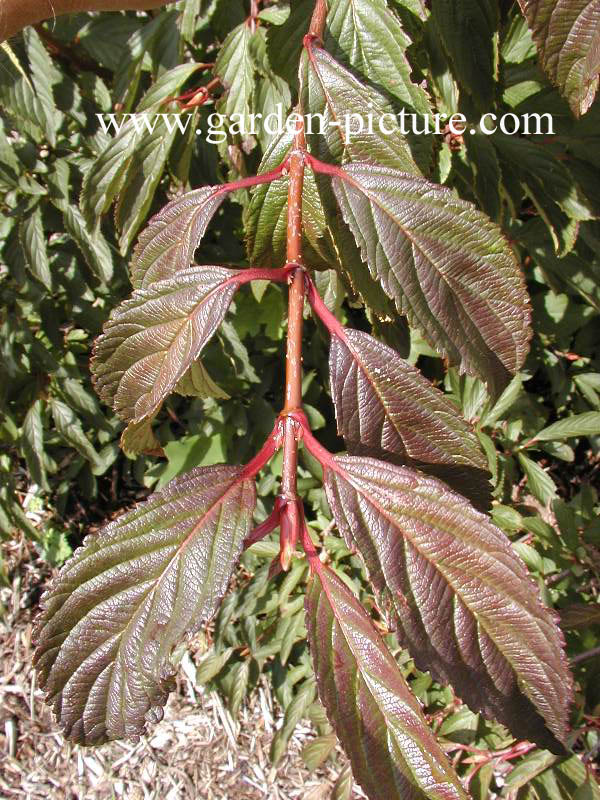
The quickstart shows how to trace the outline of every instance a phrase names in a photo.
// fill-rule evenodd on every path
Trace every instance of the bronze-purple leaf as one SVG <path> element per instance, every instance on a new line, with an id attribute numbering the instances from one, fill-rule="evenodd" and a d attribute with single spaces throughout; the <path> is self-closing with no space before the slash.
<path id="1" fill-rule="evenodd" d="M 419 705 L 385 643 L 359 602 L 339 578 L 326 567 L 319 567 L 310 584 L 306 599 L 308 636 L 320 697 L 352 764 L 354 776 L 371 800 L 466 800 L 467 795 L 428 726 Z"/>
<path id="2" fill-rule="evenodd" d="M 439 681 L 451 683 L 461 698 L 475 710 L 480 710 L 505 724 L 516 737 L 528 739 L 556 753 L 564 752 L 572 687 L 563 638 L 551 612 L 541 602 L 538 591 L 505 535 L 463 498 L 437 480 L 405 467 L 398 467 L 371 458 L 331 457 L 326 469 L 326 492 L 337 524 L 348 545 L 360 551 L 385 613 L 389 614 L 402 641 L 421 670 L 430 670 Z"/>
<path id="3" fill-rule="evenodd" d="M 118 415 L 127 422 L 138 422 L 153 415 L 199 357 L 204 347 L 224 318 L 238 285 L 239 271 L 214 266 L 204 267 L 193 266 L 181 271 L 174 277 L 154 283 L 148 288 L 135 290 L 131 297 L 115 309 L 96 343 L 91 367 L 96 390 L 103 401 L 114 408 Z"/>
<path id="4" fill-rule="evenodd" d="M 55 711 L 66 736 L 87 746 L 143 733 L 146 721 L 159 721 L 175 667 L 170 662 L 172 647 L 212 616 L 227 587 L 244 540 L 250 530 L 255 501 L 255 483 L 241 467 L 200 467 L 179 478 L 95 535 L 89 537 L 63 568 L 44 599 L 44 610 L 38 623 L 35 659 L 41 685 L 53 701 Z"/>
<path id="5" fill-rule="evenodd" d="M 139 237 L 130 267 L 131 279 L 134 288 L 145 288 L 154 282 L 163 280 L 190 266 L 194 259 L 194 254 L 203 236 L 210 221 L 227 195 L 227 185 L 203 187 L 185 194 L 173 200 L 154 217 Z"/>
<path id="6" fill-rule="evenodd" d="M 462 370 L 477 375 L 487 382 L 491 395 L 497 397 L 523 363 L 528 351 L 530 310 L 523 276 L 515 257 L 500 229 L 470 203 L 457 198 L 453 192 L 417 176 L 381 166 L 356 162 L 338 168 L 316 167 L 332 174 L 334 190 L 345 220 L 352 230 L 369 269 L 402 314 L 421 331 L 438 351 L 460 365 Z"/>
<path id="7" fill-rule="evenodd" d="M 554 0 L 519 0 L 519 4 L 526 17 L 539 51 L 542 66 L 552 81 L 568 101 L 574 114 L 578 116 L 585 113 L 593 103 L 600 79 L 600 0 L 571 0 L 559 3 Z"/>
<path id="8" fill-rule="evenodd" d="M 460 415 L 457 408 L 416 369 L 403 359 L 391 348 L 362 331 L 343 329 L 340 325 L 339 335 L 332 331 L 330 358 L 331 386 L 339 432 L 344 438 L 350 452 L 356 455 L 367 455 L 418 468 L 443 480 L 454 489 L 469 498 L 478 509 L 485 510 L 490 506 L 491 494 L 487 461 L 472 428 Z"/>

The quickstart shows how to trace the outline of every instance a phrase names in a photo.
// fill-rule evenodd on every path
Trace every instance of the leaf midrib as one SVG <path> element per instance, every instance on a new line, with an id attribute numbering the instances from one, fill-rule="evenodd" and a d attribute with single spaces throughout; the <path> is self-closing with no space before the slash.
<path id="1" fill-rule="evenodd" d="M 91 653 L 86 657 L 87 662 L 100 647 L 104 646 L 109 639 L 114 638 L 118 642 L 114 659 L 96 678 L 91 688 L 84 706 L 84 713 L 94 686 L 107 669 L 111 670 L 110 684 L 112 687 L 114 667 L 120 655 L 122 645 L 122 641 L 131 625 L 143 606 L 155 592 L 163 579 L 183 550 L 200 529 L 218 509 L 222 507 L 228 495 L 245 482 L 239 477 L 230 485 L 226 489 L 194 526 L 175 551 L 153 583 L 143 595 L 133 610 L 127 622 L 121 631 L 114 632 Z M 67 680 L 57 694 L 62 694 L 72 677 L 79 670 L 76 670 Z M 78 624 L 88 617 L 91 612 L 92 608 L 75 624 Z M 105 713 L 105 729 L 107 729 L 107 718 Z M 121 703 L 123 698 L 123 693 L 119 692 Z M 214 542 L 210 553 L 214 553 Z M 122 713 L 120 718 L 124 718 Z"/>
<path id="2" fill-rule="evenodd" d="M 409 230 L 400 223 L 396 215 L 373 195 L 371 191 L 365 187 L 346 170 L 342 168 L 342 177 L 333 178 L 341 183 L 345 181 L 351 184 L 355 190 L 365 196 L 369 203 L 375 206 L 393 222 L 410 243 L 412 248 L 420 253 L 425 262 L 430 264 L 453 298 L 459 299 L 459 295 L 446 274 L 431 256 L 427 255 Z M 494 318 L 501 328 L 509 334 L 516 351 L 517 345 L 513 332 L 509 330 L 494 308 L 485 300 L 485 306 L 489 314 Z M 421 285 L 413 254 L 411 268 L 426 304 L 428 306 L 427 296 L 422 291 Z M 468 317 L 475 330 L 479 330 L 480 325 L 473 317 L 471 311 L 460 301 L 460 306 Z M 443 329 L 444 335 L 452 344 L 454 348 L 460 350 L 444 327 Z M 386 252 L 385 257 L 391 271 L 395 275 L 392 265 Z M 480 352 L 486 358 L 486 343 L 482 340 L 484 347 Z M 442 242 L 443 246 L 450 249 L 447 243 Z M 377 229 L 374 219 L 372 225 Z M 471 342 L 471 346 L 475 348 L 475 343 Z"/>
<path id="3" fill-rule="evenodd" d="M 338 473 L 348 484 L 369 503 L 396 529 L 403 540 L 409 541 L 414 548 L 424 560 L 431 564 L 465 606 L 476 622 L 484 631 L 494 644 L 498 651 L 511 667 L 515 675 L 519 674 L 512 661 L 498 644 L 488 628 L 465 600 L 452 581 L 428 555 L 423 552 L 409 535 L 403 533 L 397 521 L 382 507 L 362 490 L 356 486 L 346 471 L 342 467 Z M 379 554 L 379 547 L 375 544 L 374 549 L 377 554 L 380 570 L 385 576 L 385 570 Z M 495 590 L 513 602 L 516 599 L 498 587 L 494 586 Z M 409 510 L 402 511 L 410 518 L 419 521 L 423 521 L 417 515 L 411 514 Z M 365 532 L 373 545 L 374 541 L 370 535 L 368 526 L 364 525 Z M 519 601 L 519 605 L 528 616 L 533 616 L 528 609 L 523 607 Z M 539 622 L 537 615 L 534 619 Z"/>
<path id="4" fill-rule="evenodd" d="M 218 292 L 226 290 L 228 282 L 235 282 L 235 275 L 221 281 L 197 302 L 188 314 L 180 318 L 181 322 L 168 347 L 156 350 L 143 358 L 149 358 L 158 356 L 160 360 L 159 371 L 151 389 L 137 397 L 133 405 L 133 411 L 131 411 L 131 401 L 124 410 L 133 422 L 140 422 L 151 414 L 162 400 L 157 401 L 154 396 L 156 385 L 160 383 L 164 369 L 164 365 L 172 351 L 185 335 L 184 328 L 188 327 L 206 305 Z M 115 395 L 115 401 L 123 383 L 132 371 L 143 359 L 138 359 L 122 372 Z M 181 364 L 176 374 L 177 378 L 172 382 L 174 387 L 190 366 L 186 358 L 184 369 Z M 152 409 L 146 411 L 140 416 L 136 408 L 141 401 L 152 403 Z M 164 319 L 162 322 L 143 328 L 144 333 L 159 329 L 166 324 Z M 189 348 L 193 348 L 194 338 L 190 332 Z M 115 350 L 111 359 L 117 355 L 118 350 Z M 119 344 L 119 348 L 128 340 L 124 340 Z M 116 370 L 113 374 L 118 374 L 121 370 Z M 176 291 L 180 291 L 182 287 L 178 287 Z"/>

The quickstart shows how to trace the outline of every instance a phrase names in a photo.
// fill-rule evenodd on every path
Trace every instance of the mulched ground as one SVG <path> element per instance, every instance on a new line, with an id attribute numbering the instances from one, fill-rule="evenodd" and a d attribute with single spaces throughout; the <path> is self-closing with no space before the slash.
<path id="1" fill-rule="evenodd" d="M 119 742 L 92 749 L 71 745 L 62 738 L 36 684 L 31 664 L 32 619 L 50 570 L 37 558 L 33 547 L 26 540 L 2 545 L 13 586 L 0 591 L 5 611 L 0 623 L 0 799 L 13 798 L 56 800 L 106 800 L 120 797 L 129 800 L 285 800 L 325 800 L 346 763 L 343 755 L 316 773 L 308 773 L 299 752 L 314 735 L 308 723 L 297 728 L 288 755 L 276 770 L 271 767 L 268 756 L 272 733 L 282 721 L 267 684 L 259 688 L 241 714 L 239 722 L 234 722 L 217 695 L 194 685 L 195 666 L 187 656 L 181 664 L 177 690 L 170 696 L 163 721 L 137 743 Z M 353 797 L 365 796 L 356 788 Z"/>

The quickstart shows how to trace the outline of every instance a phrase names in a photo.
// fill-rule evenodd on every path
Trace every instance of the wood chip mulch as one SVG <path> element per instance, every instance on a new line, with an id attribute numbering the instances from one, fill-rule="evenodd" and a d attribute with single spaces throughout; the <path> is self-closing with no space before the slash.
<path id="1" fill-rule="evenodd" d="M 217 695 L 194 685 L 195 666 L 187 653 L 180 668 L 177 690 L 170 697 L 163 720 L 137 742 L 115 742 L 96 748 L 84 748 L 65 742 L 44 701 L 31 666 L 33 621 L 41 592 L 50 575 L 50 569 L 38 558 L 34 547 L 23 539 L 2 546 L 12 585 L 0 590 L 4 614 L 0 616 L 0 800 L 15 798 L 53 800 L 253 800 L 326 800 L 345 761 L 342 754 L 317 772 L 309 773 L 300 756 L 301 749 L 315 734 L 308 723 L 299 725 L 292 739 L 289 753 L 275 770 L 270 763 L 268 754 L 272 735 L 282 721 L 267 684 L 261 686 L 241 712 L 239 721 L 234 721 Z M 356 788 L 353 797 L 365 796 Z"/>

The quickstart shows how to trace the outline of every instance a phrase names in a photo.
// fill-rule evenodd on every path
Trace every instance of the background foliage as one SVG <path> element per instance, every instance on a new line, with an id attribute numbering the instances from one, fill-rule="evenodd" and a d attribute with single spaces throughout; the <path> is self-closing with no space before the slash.
<path id="1" fill-rule="evenodd" d="M 24 529 L 52 564 L 62 563 L 88 527 L 195 465 L 247 461 L 270 432 L 283 390 L 284 295 L 278 286 L 244 288 L 236 297 L 231 313 L 202 358 L 211 380 L 203 382 L 199 397 L 171 397 L 154 427 L 166 457 L 127 457 L 118 450 L 122 424 L 95 399 L 88 364 L 91 346 L 113 306 L 130 292 L 127 266 L 138 232 L 150 216 L 180 191 L 247 175 L 278 161 L 287 142 L 233 132 L 214 145 L 201 134 L 212 111 L 269 114 L 279 102 L 289 111 L 297 93 L 296 65 L 313 2 L 263 3 L 251 25 L 246 23 L 250 10 L 242 0 L 190 0 L 153 14 L 74 15 L 24 33 L 0 58 L 0 348 L 0 528 L 4 537 Z M 340 318 L 393 344 L 445 391 L 477 428 L 494 480 L 493 520 L 509 535 L 549 603 L 559 612 L 579 688 L 572 718 L 574 747 L 592 763 L 600 745 L 600 658 L 588 657 L 600 646 L 600 458 L 600 103 L 578 120 L 538 66 L 535 46 L 518 6 L 507 2 L 463 3 L 461 15 L 452 14 L 455 3 L 390 0 L 388 63 L 368 46 L 368 24 L 358 44 L 347 22 L 350 5 L 358 15 L 387 14 L 383 0 L 332 0 L 326 45 L 358 77 L 369 77 L 391 110 L 457 112 L 474 125 L 482 112 L 553 113 L 555 136 L 446 135 L 408 138 L 413 156 L 427 177 L 445 184 L 498 221 L 521 258 L 532 302 L 534 337 L 526 366 L 495 404 L 480 380 L 459 375 L 401 323 L 390 324 L 365 311 L 361 297 L 378 300 L 378 287 L 342 260 L 333 221 L 316 213 L 309 221 L 310 260 L 328 304 Z M 319 734 L 305 754 L 315 767 L 330 754 L 334 740 L 318 703 L 305 640 L 301 591 L 308 567 L 300 561 L 267 593 L 268 569 L 278 545 L 266 541 L 244 554 L 233 593 L 227 597 L 207 638 L 197 678 L 222 690 L 234 713 L 264 673 L 271 680 L 286 716 L 270 754 L 277 763 L 298 720 L 308 715 Z M 493 765 L 485 752 L 512 746 L 508 732 L 472 713 L 396 648 L 397 657 L 437 731 L 449 744 L 461 775 L 470 772 L 473 797 L 588 798 L 599 796 L 578 758 L 561 762 L 539 749 Z M 261 189 L 238 192 L 221 206 L 197 254 L 198 263 L 280 266 L 281 228 L 271 235 L 278 200 Z M 310 322 L 305 333 L 305 402 L 311 423 L 330 450 L 340 449 L 327 388 L 327 336 Z M 362 566 L 333 531 L 317 465 L 304 451 L 300 485 L 341 575 L 360 587 Z M 104 133 L 96 114 L 141 111 L 194 114 L 186 133 L 138 129 L 130 121 L 117 136 Z M 214 63 L 223 85 L 206 104 L 184 111 L 171 98 L 210 80 L 214 72 L 196 67 Z M 278 488 L 277 458 L 259 480 L 258 522 L 270 511 Z M 362 589 L 363 604 L 371 608 L 373 599 Z"/>

